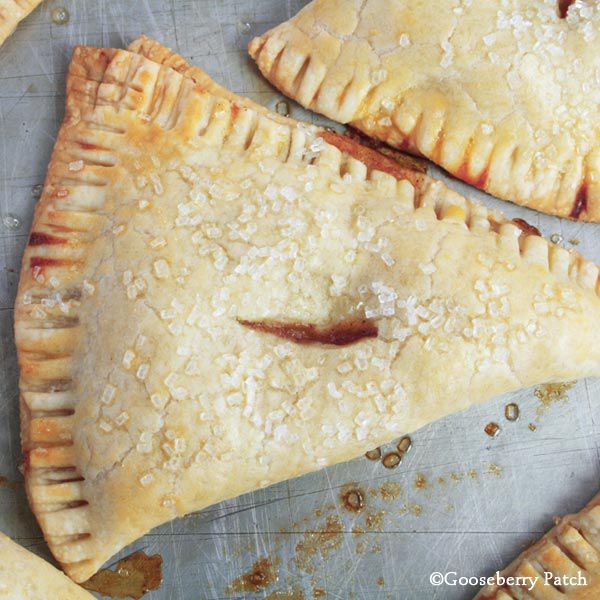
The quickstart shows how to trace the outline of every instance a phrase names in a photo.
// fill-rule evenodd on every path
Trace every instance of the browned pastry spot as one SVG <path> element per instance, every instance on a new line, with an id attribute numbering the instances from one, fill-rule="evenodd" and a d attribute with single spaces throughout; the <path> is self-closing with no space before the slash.
<path id="1" fill-rule="evenodd" d="M 40 267 L 57 266 L 66 266 L 73 263 L 73 261 L 62 259 L 47 257 L 38 256 L 36 257 L 30 257 L 30 268 Z"/>
<path id="2" fill-rule="evenodd" d="M 326 142 L 336 147 L 341 151 L 364 163 L 369 170 L 377 170 L 385 172 L 399 180 L 407 180 L 411 182 L 416 189 L 419 189 L 423 180 L 423 173 L 415 171 L 413 166 L 408 167 L 399 163 L 395 160 L 371 148 L 365 147 L 349 137 L 329 130 L 323 130 L 320 135 Z"/>
<path id="3" fill-rule="evenodd" d="M 324 327 L 319 327 L 313 324 L 289 323 L 244 320 L 238 319 L 239 323 L 246 327 L 282 338 L 300 344 L 310 344 L 317 343 L 341 346 L 351 344 L 365 338 L 377 337 L 378 333 L 377 325 L 367 320 L 347 321 Z"/>
<path id="4" fill-rule="evenodd" d="M 588 192 L 586 183 L 583 183 L 579 189 L 576 196 L 570 215 L 571 219 L 578 219 L 583 212 L 587 210 Z"/>
<path id="5" fill-rule="evenodd" d="M 29 246 L 52 245 L 57 245 L 66 244 L 67 240 L 64 238 L 41 232 L 32 232 L 29 239 Z"/>
<path id="6" fill-rule="evenodd" d="M 158 555 L 147 556 L 144 552 L 138 551 L 118 561 L 115 570 L 103 569 L 81 585 L 85 588 L 115 598 L 131 598 L 138 600 L 147 592 L 159 588 L 162 582 L 162 557 Z"/>
<path id="7" fill-rule="evenodd" d="M 541 232 L 534 226 L 529 223 L 523 219 L 519 218 L 513 219 L 513 223 L 522 230 L 525 234 L 529 235 L 542 236 Z"/>

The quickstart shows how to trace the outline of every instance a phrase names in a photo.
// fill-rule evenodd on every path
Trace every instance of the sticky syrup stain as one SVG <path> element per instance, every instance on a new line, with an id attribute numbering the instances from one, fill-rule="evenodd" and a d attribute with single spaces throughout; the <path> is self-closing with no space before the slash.
<path id="1" fill-rule="evenodd" d="M 515 403 L 510 403 L 505 406 L 505 416 L 506 420 L 513 422 L 518 420 L 520 415 L 520 411 L 519 406 Z"/>
<path id="2" fill-rule="evenodd" d="M 545 384 L 537 387 L 534 392 L 534 395 L 540 400 L 540 404 L 537 409 L 537 415 L 540 416 L 547 411 L 550 406 L 555 403 L 568 401 L 567 391 L 573 387 L 576 383 L 576 381 L 569 381 L 571 382 Z"/>
<path id="3" fill-rule="evenodd" d="M 263 600 L 305 600 L 305 597 L 300 589 L 294 589 L 296 590 L 282 591 L 274 591 L 263 597 Z"/>
<path id="4" fill-rule="evenodd" d="M 382 454 L 380 448 L 376 448 L 368 451 L 365 453 L 365 457 L 369 460 L 376 461 L 380 459 Z"/>
<path id="5" fill-rule="evenodd" d="M 391 501 L 399 497 L 401 493 L 401 486 L 396 482 L 386 482 L 379 487 L 378 492 L 381 499 L 387 501 Z"/>
<path id="6" fill-rule="evenodd" d="M 400 463 L 402 459 L 401 455 L 396 452 L 388 452 L 383 456 L 382 463 L 385 468 L 392 469 L 396 468 Z"/>
<path id="7" fill-rule="evenodd" d="M 162 557 L 158 555 L 147 556 L 144 552 L 139 551 L 118 561 L 115 570 L 105 569 L 101 570 L 85 582 L 81 584 L 85 589 L 116 598 L 131 598 L 138 600 L 147 592 L 158 589 L 162 582 Z"/>
<path id="8" fill-rule="evenodd" d="M 68 10 L 64 7 L 57 7 L 52 11 L 51 16 L 53 22 L 58 25 L 65 25 L 69 23 L 70 19 L 70 14 Z"/>
<path id="9" fill-rule="evenodd" d="M 485 426 L 484 430 L 487 435 L 491 437 L 495 437 L 499 434 L 500 430 L 500 428 L 498 424 L 494 422 L 490 422 Z"/>
<path id="10" fill-rule="evenodd" d="M 502 475 L 502 470 L 497 464 L 493 463 L 489 463 L 487 467 L 487 472 L 496 476 L 499 477 Z"/>
<path id="11" fill-rule="evenodd" d="M 279 576 L 278 569 L 271 559 L 267 557 L 263 557 L 256 561 L 250 570 L 237 578 L 230 583 L 226 589 L 226 593 L 231 594 L 243 592 L 250 592 L 254 593 L 259 592 L 278 580 Z"/>
<path id="12" fill-rule="evenodd" d="M 528 427 L 531 432 L 536 431 L 537 427 L 534 423 L 529 423 Z"/>
<path id="13" fill-rule="evenodd" d="M 376 512 L 371 512 L 365 515 L 364 523 L 367 531 L 372 532 L 382 532 L 385 514 L 385 511 L 378 511 Z"/>
<path id="14" fill-rule="evenodd" d="M 357 513 L 361 512 L 365 506 L 365 495 L 363 491 L 353 485 L 343 486 L 341 495 L 342 505 L 347 511 Z"/>
<path id="15" fill-rule="evenodd" d="M 329 516 L 323 525 L 315 530 L 306 532 L 303 537 L 297 544 L 295 548 L 295 563 L 300 569 L 309 574 L 314 573 L 315 569 L 314 560 L 320 558 L 325 559 L 341 547 L 343 527 L 341 522 L 336 516 Z"/>
<path id="16" fill-rule="evenodd" d="M 376 582 L 376 584 L 380 587 L 384 587 L 385 585 L 385 581 L 383 577 L 379 577 Z"/>
<path id="17" fill-rule="evenodd" d="M 22 485 L 20 482 L 11 480 L 4 476 L 0 476 L 0 488 L 2 488 L 14 490 L 18 490 Z"/>
<path id="18" fill-rule="evenodd" d="M 574 246 L 578 246 L 581 242 L 578 238 L 572 238 L 568 240 L 569 243 Z"/>
<path id="19" fill-rule="evenodd" d="M 415 489 L 424 489 L 427 487 L 427 483 L 426 479 L 423 474 L 418 473 L 415 478 L 414 485 Z"/>
<path id="20" fill-rule="evenodd" d="M 326 591 L 320 588 L 313 588 L 313 599 L 323 598 L 326 597 Z"/>

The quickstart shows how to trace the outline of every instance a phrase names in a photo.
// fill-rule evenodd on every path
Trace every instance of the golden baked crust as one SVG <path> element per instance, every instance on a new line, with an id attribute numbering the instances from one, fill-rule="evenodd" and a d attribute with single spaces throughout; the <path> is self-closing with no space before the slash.
<path id="1" fill-rule="evenodd" d="M 15 312 L 27 489 L 31 504 L 53 553 L 74 580 L 85 580 L 113 554 L 154 526 L 221 500 L 349 458 L 444 415 L 508 390 L 540 382 L 600 374 L 598 268 L 575 253 L 553 245 L 422 175 L 397 170 L 384 156 L 312 126 L 282 119 L 222 89 L 153 41 L 142 39 L 130 51 L 76 47 L 67 82 L 67 107 L 24 258 Z"/>
<path id="2" fill-rule="evenodd" d="M 504 577 L 532 578 L 536 580 L 534 587 L 530 590 L 531 585 L 516 585 L 488 586 L 480 591 L 474 600 L 595 600 L 600 597 L 600 493 L 579 513 L 567 516 L 537 543 L 526 550 L 504 570 L 499 573 Z M 554 576 L 551 581 L 545 579 L 545 573 L 550 573 Z"/>
<path id="3" fill-rule="evenodd" d="M 293 18 L 252 41 L 249 48 L 263 75 L 284 93 L 306 106 L 342 123 L 348 123 L 389 144 L 426 156 L 454 175 L 501 198 L 551 214 L 582 220 L 600 221 L 600 114 L 598 110 L 600 83 L 600 8 L 596 0 L 582 0 L 572 4 L 562 19 L 558 3 L 541 0 L 508 0 L 500 5 L 496 2 L 380 0 L 314 0 Z"/>
<path id="4" fill-rule="evenodd" d="M 14 542 L 4 534 L 0 533 L 0 597 L 12 600 L 93 600 L 93 596 L 69 580 L 64 574 L 42 559 Z"/>
<path id="5" fill-rule="evenodd" d="M 29 15 L 43 0 L 0 0 L 0 47 L 14 30 L 19 22 Z"/>

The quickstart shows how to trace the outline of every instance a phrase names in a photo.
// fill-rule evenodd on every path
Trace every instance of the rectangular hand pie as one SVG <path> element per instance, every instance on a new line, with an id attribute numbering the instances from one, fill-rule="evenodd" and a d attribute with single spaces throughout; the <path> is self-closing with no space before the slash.
<path id="1" fill-rule="evenodd" d="M 505 569 L 498 574 L 510 582 L 487 586 L 476 596 L 475 600 L 516 600 L 533 598 L 541 600 L 594 600 L 600 597 L 600 493 L 579 513 L 562 518 L 559 524 L 555 527 L 538 542 L 526 550 Z"/>
<path id="2" fill-rule="evenodd" d="M 155 42 L 142 37 L 125 50 L 77 47 L 69 69 L 65 120 L 59 132 L 24 258 L 16 306 L 16 335 L 20 367 L 22 430 L 28 498 L 53 552 L 71 577 L 82 582 L 115 552 L 159 524 L 230 497 L 351 458 L 437 418 L 499 394 L 531 384 L 600 375 L 598 268 L 577 254 L 546 242 L 535 230 L 471 202 L 442 185 L 344 137 L 278 116 L 217 86 L 203 73 Z"/>
<path id="3" fill-rule="evenodd" d="M 594 0 L 569 1 L 521 0 L 463 2 L 391 0 L 314 0 L 293 18 L 250 42 L 250 53 L 267 79 L 297 102 L 342 123 L 348 123 L 383 142 L 424 155 L 458 177 L 497 196 L 553 215 L 600 222 L 600 4 Z"/>
<path id="4" fill-rule="evenodd" d="M 43 0 L 0 0 L 0 47 L 14 30 L 20 21 L 29 15 Z"/>

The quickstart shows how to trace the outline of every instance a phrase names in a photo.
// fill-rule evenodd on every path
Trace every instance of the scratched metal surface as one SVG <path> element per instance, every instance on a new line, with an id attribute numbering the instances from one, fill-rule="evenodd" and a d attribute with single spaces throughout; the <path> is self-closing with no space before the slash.
<path id="1" fill-rule="evenodd" d="M 579 509 L 600 487 L 599 435 L 600 411 L 600 380 L 579 381 L 565 402 L 556 403 L 542 414 L 532 390 L 524 390 L 423 428 L 413 435 L 414 447 L 399 467 L 391 471 L 363 458 L 234 499 L 158 528 L 123 551 L 121 557 L 139 548 L 164 558 L 164 584 L 147 599 L 193 600 L 244 597 L 225 594 L 228 582 L 248 570 L 258 557 L 268 556 L 279 563 L 279 580 L 265 590 L 245 597 L 262 598 L 275 591 L 298 593 L 297 598 L 312 598 L 315 589 L 324 590 L 327 598 L 460 600 L 473 597 L 476 587 L 431 587 L 429 573 L 451 571 L 468 577 L 494 573 L 552 525 L 552 516 Z M 143 32 L 170 45 L 229 88 L 272 107 L 280 97 L 259 76 L 244 51 L 250 38 L 287 18 L 305 3 L 301 0 L 49 0 L 29 17 L 0 51 L 0 213 L 19 220 L 16 228 L 0 224 L 0 475 L 19 483 L 19 450 L 17 372 L 12 329 L 12 310 L 21 258 L 36 198 L 31 188 L 43 182 L 45 170 L 63 110 L 65 72 L 73 44 L 123 46 Z M 498 201 L 452 181 L 454 188 L 537 226 L 546 235 L 561 233 L 565 241 L 578 238 L 580 252 L 600 263 L 600 226 L 566 222 Z M 0 529 L 37 553 L 50 558 L 27 504 L 22 485 L 0 487 Z M 342 534 L 330 536 L 331 551 L 309 556 L 300 549 L 307 532 L 322 528 L 329 516 L 340 521 Z M 344 511 L 339 500 L 341 486 L 354 481 L 365 493 L 366 507 L 358 516 Z M 374 492 L 388 481 L 401 485 L 399 497 L 385 500 Z M 504 406 L 509 400 L 519 403 L 522 418 L 514 424 L 504 420 Z M 69 25 L 53 25 L 50 12 L 61 5 L 70 11 Z M 493 440 L 482 429 L 492 419 L 503 427 Z M 384 510 L 380 522 L 369 528 L 366 516 Z M 424 475 L 426 487 L 415 487 L 416 474 Z M 293 116 L 308 119 L 312 116 L 294 107 Z M 368 530 L 363 534 L 351 533 L 356 527 Z M 532 422 L 538 426 L 534 432 L 527 427 Z"/>

